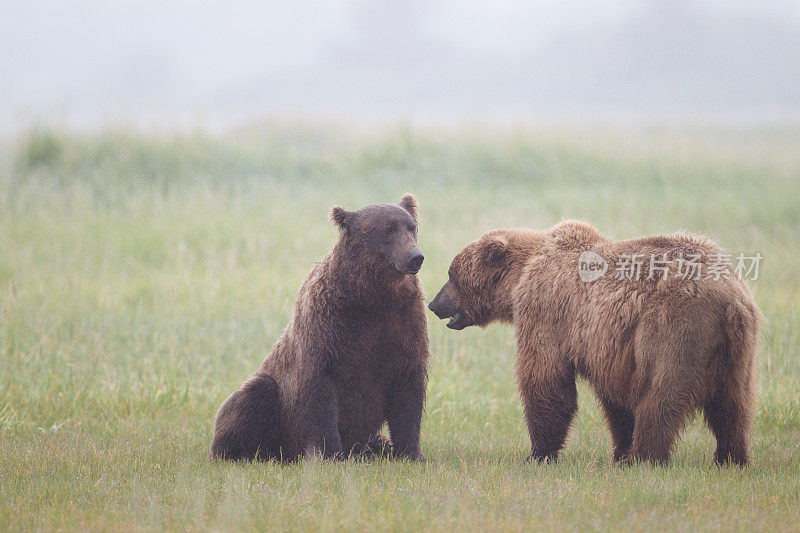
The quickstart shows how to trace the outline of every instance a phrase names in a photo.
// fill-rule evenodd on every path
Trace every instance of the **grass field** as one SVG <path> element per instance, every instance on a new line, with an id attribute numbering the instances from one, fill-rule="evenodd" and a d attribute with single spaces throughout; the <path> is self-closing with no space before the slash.
<path id="1" fill-rule="evenodd" d="M 538 528 L 580 530 L 680 529 L 799 530 L 800 518 L 800 127 L 703 128 L 695 127 L 433 129 L 273 123 L 214 137 L 202 135 L 72 134 L 37 130 L 0 143 L 0 529 L 176 530 L 236 530 L 262 528 L 289 530 L 524 530 Z M 589 389 L 581 383 L 579 412 L 560 461 L 553 465 L 522 464 L 529 444 L 512 375 L 514 332 L 504 325 L 453 333 L 430 314 L 431 368 L 421 444 L 429 462 L 216 464 L 207 461 L 215 409 L 262 361 L 289 319 L 296 291 L 306 273 L 337 237 L 326 216 L 332 204 L 352 209 L 368 203 L 398 201 L 404 192 L 416 193 L 421 209 L 420 246 L 427 257 L 420 276 L 429 297 L 445 282 L 450 258 L 483 231 L 500 226 L 546 227 L 565 217 L 583 218 L 614 239 L 686 229 L 711 236 L 731 252 L 762 253 L 760 279 L 749 284 L 766 317 L 761 346 L 762 389 L 750 468 L 722 470 L 711 465 L 715 441 L 699 417 L 687 426 L 669 467 L 615 467 L 611 462 L 611 442 Z"/>

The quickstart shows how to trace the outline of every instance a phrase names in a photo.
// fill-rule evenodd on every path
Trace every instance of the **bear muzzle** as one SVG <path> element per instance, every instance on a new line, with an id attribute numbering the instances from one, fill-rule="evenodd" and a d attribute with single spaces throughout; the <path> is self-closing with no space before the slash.
<path id="1" fill-rule="evenodd" d="M 421 268 L 424 258 L 423 254 L 419 250 L 409 253 L 406 259 L 404 273 L 413 275 L 418 273 Z"/>
<path id="2" fill-rule="evenodd" d="M 473 323 L 469 318 L 452 299 L 449 294 L 448 282 L 430 303 L 428 307 L 439 319 L 450 319 L 446 326 L 451 329 L 460 330 L 468 326 L 473 325 Z"/>

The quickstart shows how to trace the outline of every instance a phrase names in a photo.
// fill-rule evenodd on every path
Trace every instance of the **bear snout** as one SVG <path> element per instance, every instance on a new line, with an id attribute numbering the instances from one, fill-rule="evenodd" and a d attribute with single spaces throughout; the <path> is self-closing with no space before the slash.
<path id="1" fill-rule="evenodd" d="M 414 251 L 408 255 L 406 263 L 407 267 L 406 269 L 408 273 L 412 274 L 416 274 L 420 269 L 424 260 L 424 257 L 422 253 L 418 251 Z"/>
<path id="2" fill-rule="evenodd" d="M 454 302 L 452 301 L 447 293 L 447 288 L 445 285 L 439 292 L 430 303 L 427 307 L 440 319 L 444 319 L 452 317 L 458 310 L 458 309 Z"/>

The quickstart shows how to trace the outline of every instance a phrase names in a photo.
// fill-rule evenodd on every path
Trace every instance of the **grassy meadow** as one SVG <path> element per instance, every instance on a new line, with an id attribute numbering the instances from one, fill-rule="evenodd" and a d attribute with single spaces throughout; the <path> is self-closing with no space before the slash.
<path id="1" fill-rule="evenodd" d="M 799 530 L 800 518 L 800 127 L 632 127 L 423 128 L 347 124 L 269 123 L 220 135 L 191 134 L 83 133 L 37 130 L 0 141 L 0 529 L 79 530 L 529 530 L 533 529 L 604 530 L 660 529 Z M 731 253 L 762 254 L 760 278 L 749 284 L 766 317 L 761 346 L 761 399 L 748 469 L 713 467 L 714 440 L 699 416 L 687 425 L 669 467 L 612 465 L 610 439 L 589 388 L 579 385 L 580 410 L 558 464 L 523 464 L 529 443 L 512 374 L 514 347 L 512 328 L 502 326 L 453 332 L 429 313 L 432 360 L 421 442 L 428 462 L 214 464 L 207 460 L 215 409 L 263 360 L 289 319 L 297 289 L 311 265 L 331 247 L 337 235 L 326 217 L 333 204 L 352 210 L 368 203 L 398 201 L 404 192 L 415 192 L 421 208 L 420 245 L 427 259 L 419 276 L 430 298 L 445 280 L 450 259 L 467 243 L 488 229 L 503 226 L 545 228 L 564 218 L 583 218 L 614 239 L 685 230 L 710 235 Z"/>

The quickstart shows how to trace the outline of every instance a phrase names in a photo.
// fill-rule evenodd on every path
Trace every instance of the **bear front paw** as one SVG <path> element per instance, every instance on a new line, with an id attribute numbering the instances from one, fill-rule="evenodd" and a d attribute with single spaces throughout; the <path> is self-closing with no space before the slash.
<path id="1" fill-rule="evenodd" d="M 402 458 L 416 462 L 426 462 L 427 460 L 426 456 L 422 453 L 422 452 L 418 451 L 416 453 L 410 454 L 401 455 Z"/>
<path id="2" fill-rule="evenodd" d="M 416 448 L 400 448 L 395 445 L 392 452 L 394 457 L 406 460 L 417 461 L 421 462 L 427 460 L 420 450 Z"/>
<path id="3" fill-rule="evenodd" d="M 547 464 L 554 463 L 558 462 L 558 452 L 540 453 L 533 452 L 525 458 L 525 463 Z"/>
<path id="4" fill-rule="evenodd" d="M 337 461 L 345 460 L 346 456 L 340 451 L 326 451 L 314 446 L 309 446 L 304 450 L 303 457 L 304 460 L 314 460 Z"/>

